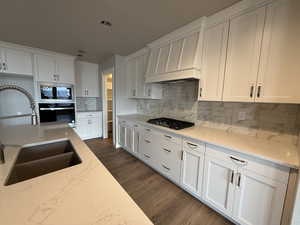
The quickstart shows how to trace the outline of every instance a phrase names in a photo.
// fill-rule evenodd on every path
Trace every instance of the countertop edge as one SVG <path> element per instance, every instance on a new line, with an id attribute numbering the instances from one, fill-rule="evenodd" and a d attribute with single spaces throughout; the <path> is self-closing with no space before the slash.
<path id="1" fill-rule="evenodd" d="M 136 116 L 144 117 L 146 118 L 148 116 L 140 115 L 118 115 L 118 117 L 122 119 L 122 118 L 130 121 L 139 123 L 146 126 L 151 127 L 158 130 L 171 133 L 175 135 L 181 136 L 181 137 L 190 139 L 221 147 L 238 153 L 247 155 L 248 156 L 257 158 L 261 160 L 268 161 L 272 163 L 277 164 L 281 166 L 299 170 L 300 168 L 299 162 L 298 164 L 292 164 L 285 161 L 282 161 L 264 156 L 259 154 L 252 153 L 247 150 L 237 149 L 235 147 L 227 146 L 221 143 L 211 142 L 213 141 L 200 139 L 185 134 L 179 133 L 178 133 L 174 130 L 168 129 L 170 128 L 161 127 L 156 125 L 150 124 L 141 120 L 137 120 L 136 118 L 131 118 L 129 117 Z M 298 162 L 299 160 L 299 153 L 298 155 Z M 249 137 L 247 136 L 245 135 L 245 137 Z"/>

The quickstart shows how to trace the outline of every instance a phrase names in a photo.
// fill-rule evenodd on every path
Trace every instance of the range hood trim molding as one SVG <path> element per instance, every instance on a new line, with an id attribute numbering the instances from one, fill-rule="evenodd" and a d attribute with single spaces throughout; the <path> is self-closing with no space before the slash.
<path id="1" fill-rule="evenodd" d="M 184 80 L 193 79 L 200 80 L 200 74 L 201 76 L 200 70 L 195 68 L 190 68 L 192 69 L 188 69 L 179 71 L 169 72 L 167 73 L 150 75 L 146 76 L 146 83 L 155 83 L 172 81 L 177 80 Z"/>

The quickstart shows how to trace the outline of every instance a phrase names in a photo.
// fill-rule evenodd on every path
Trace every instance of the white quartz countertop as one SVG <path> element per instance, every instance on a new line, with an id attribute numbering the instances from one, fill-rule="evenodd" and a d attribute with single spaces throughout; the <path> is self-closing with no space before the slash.
<path id="1" fill-rule="evenodd" d="M 265 160 L 284 166 L 292 168 L 299 169 L 300 165 L 298 149 L 295 145 L 262 139 L 242 134 L 233 133 L 229 132 L 219 129 L 211 128 L 201 126 L 197 126 L 180 130 L 175 130 L 151 124 L 146 122 L 150 117 L 142 115 L 122 115 L 118 118 L 127 120 L 132 121 L 160 130 L 165 131 L 179 135 L 186 138 L 190 138 L 196 140 L 215 145 L 229 149 L 249 156 L 253 156 L 263 160 Z"/>
<path id="2" fill-rule="evenodd" d="M 142 211 L 118 183 L 109 172 L 90 150 L 86 144 L 79 138 L 71 128 L 61 127 L 52 128 L 46 127 L 19 126 L 8 128 L 0 128 L 0 139 L 4 144 L 19 145 L 26 145 L 40 142 L 41 143 L 69 139 L 73 145 L 82 162 L 81 164 L 35 178 L 8 186 L 4 186 L 5 181 L 20 149 L 20 146 L 11 146 L 5 148 L 6 163 L 0 166 L 0 224 L 7 225 L 153 225 Z"/>

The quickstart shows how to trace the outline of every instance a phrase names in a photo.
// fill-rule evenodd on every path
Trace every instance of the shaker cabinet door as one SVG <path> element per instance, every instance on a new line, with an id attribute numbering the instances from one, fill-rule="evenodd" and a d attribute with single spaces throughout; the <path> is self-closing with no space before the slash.
<path id="1" fill-rule="evenodd" d="M 203 69 L 202 75 L 199 84 L 199 100 L 218 101 L 222 100 L 223 87 L 225 70 L 226 54 L 228 36 L 229 22 L 225 23 L 219 24 L 212 27 L 208 27 L 204 32 L 203 57 L 202 63 Z"/>
<path id="2" fill-rule="evenodd" d="M 256 10 L 233 18 L 230 22 L 229 36 L 227 54 L 225 77 L 223 100 L 228 101 L 255 102 L 255 90 L 258 73 L 260 52 L 263 34 L 265 15 L 266 8 L 260 8 Z"/>
<path id="3" fill-rule="evenodd" d="M 204 200 L 222 212 L 231 217 L 233 211 L 234 197 L 234 192 L 235 186 L 234 182 L 235 166 L 231 163 L 226 162 L 222 160 L 208 156 L 206 154 L 205 163 L 204 175 L 203 190 L 203 196 Z"/>
<path id="4" fill-rule="evenodd" d="M 299 68 L 300 56 L 300 27 L 299 23 L 300 19 L 300 0 L 289 0 L 287 1 L 276 1 L 267 7 L 266 22 L 263 41 L 260 68 L 258 82 L 260 89 L 260 93 L 258 93 L 256 100 L 258 102 L 298 103 L 300 103 L 300 90 L 299 86 L 300 82 Z"/>
<path id="5" fill-rule="evenodd" d="M 234 215 L 234 219 L 243 225 L 280 225 L 285 196 L 286 189 L 286 185 L 275 181 L 271 179 L 246 170 L 240 170 L 236 177 L 236 183 Z"/>

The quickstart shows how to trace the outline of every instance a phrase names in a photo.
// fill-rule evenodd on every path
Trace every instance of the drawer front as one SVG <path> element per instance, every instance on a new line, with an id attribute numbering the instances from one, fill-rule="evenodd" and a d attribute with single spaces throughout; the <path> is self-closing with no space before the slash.
<path id="1" fill-rule="evenodd" d="M 181 145 L 182 141 L 182 139 L 178 137 L 165 133 L 159 133 L 160 138 L 161 142 L 166 144 L 167 143 L 174 143 L 178 145 Z"/>
<path id="2" fill-rule="evenodd" d="M 181 159 L 181 149 L 180 145 L 178 145 L 174 143 L 169 143 L 165 144 L 161 144 L 159 149 L 159 153 L 160 159 L 161 159 L 168 162 L 175 161 L 180 161 Z"/>
<path id="3" fill-rule="evenodd" d="M 141 152 L 140 154 L 140 158 L 147 164 L 153 167 L 154 167 L 154 161 L 151 155 L 148 154 L 144 152 Z"/>
<path id="4" fill-rule="evenodd" d="M 180 180 L 181 165 L 181 161 L 180 160 L 175 162 L 169 161 L 160 160 L 158 170 L 163 174 L 168 177 L 172 180 L 179 184 Z"/>
<path id="5" fill-rule="evenodd" d="M 205 144 L 200 142 L 194 142 L 184 139 L 183 142 L 183 148 L 187 150 L 190 150 L 195 151 L 201 153 L 203 153 L 204 155 L 205 151 Z"/>
<path id="6" fill-rule="evenodd" d="M 262 160 L 248 156 L 237 153 L 224 148 L 208 144 L 206 146 L 206 154 L 212 157 L 220 159 L 224 161 L 230 162 L 237 166 L 239 168 L 243 168 L 243 169 L 251 171 L 262 176 L 264 176 L 282 183 L 288 183 L 289 173 L 289 168 L 284 167 Z"/>
<path id="7" fill-rule="evenodd" d="M 100 117 L 101 113 L 99 112 L 79 112 L 81 113 L 77 113 L 77 117 L 80 118 L 87 118 Z"/>

